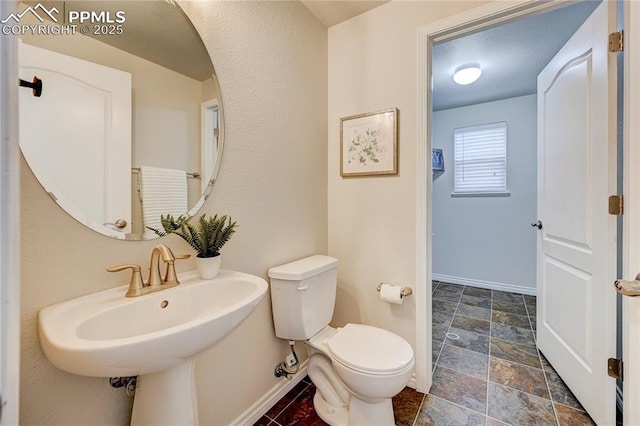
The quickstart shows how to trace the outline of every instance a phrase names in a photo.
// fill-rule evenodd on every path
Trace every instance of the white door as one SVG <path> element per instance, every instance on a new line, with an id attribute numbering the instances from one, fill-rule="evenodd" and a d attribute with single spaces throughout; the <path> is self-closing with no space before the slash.
<path id="1" fill-rule="evenodd" d="M 19 90 L 19 127 L 20 147 L 30 167 L 42 185 L 67 212 L 86 225 L 107 234 L 121 238 L 130 231 L 131 215 L 131 74 L 19 42 L 19 77 L 30 82 L 35 75 L 43 81 L 42 97 L 34 97 L 30 89 Z M 122 228 L 103 224 L 114 222 L 119 219 L 126 219 L 127 225 Z"/>
<path id="2" fill-rule="evenodd" d="M 615 82 L 615 57 L 608 52 L 608 34 L 615 29 L 615 2 L 603 2 L 538 76 L 538 212 L 542 225 L 538 241 L 538 284 L 537 338 L 539 347 L 594 420 L 599 425 L 615 425 L 615 380 L 607 375 L 607 358 L 616 356 L 616 295 L 613 285 L 616 275 L 616 217 L 608 215 L 608 196 L 616 193 Z"/>

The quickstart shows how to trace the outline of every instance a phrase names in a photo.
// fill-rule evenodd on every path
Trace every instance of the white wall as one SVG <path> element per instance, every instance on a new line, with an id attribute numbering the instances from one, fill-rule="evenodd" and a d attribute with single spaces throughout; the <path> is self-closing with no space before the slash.
<path id="1" fill-rule="evenodd" d="M 537 162 L 536 139 L 536 95 L 529 95 L 504 100 L 433 112 L 433 148 L 443 148 L 445 163 L 445 172 L 436 174 L 433 184 L 433 278 L 458 283 L 485 286 L 503 286 L 504 290 L 532 292 L 536 287 L 536 229 L 529 224 L 536 221 L 536 172 Z M 453 134 L 455 128 L 492 123 L 503 121 L 507 122 L 507 189 L 510 193 L 510 197 L 452 197 L 454 177 Z"/>
<path id="2" fill-rule="evenodd" d="M 386 328 L 400 335 L 414 345 L 416 329 L 415 300 L 410 296 L 402 306 L 380 302 L 376 289 L 377 282 L 384 281 L 415 287 L 416 271 L 416 145 L 427 142 L 416 140 L 417 118 L 417 31 L 419 27 L 484 3 L 480 1 L 393 1 L 330 28 L 328 39 L 329 68 L 328 233 L 329 254 L 340 259 L 338 292 L 334 323 L 360 322 Z M 341 178 L 339 172 L 340 117 L 390 108 L 399 107 L 399 175 L 385 177 Z"/>
<path id="3" fill-rule="evenodd" d="M 225 109 L 225 150 L 219 177 L 203 211 L 229 213 L 241 226 L 223 252 L 223 267 L 256 274 L 265 278 L 268 268 L 305 256 L 327 251 L 327 195 L 326 191 L 327 159 L 327 32 L 300 2 L 201 2 L 181 3 L 207 45 L 219 78 Z M 21 425 L 125 425 L 129 422 L 131 400 L 120 390 L 111 389 L 106 379 L 81 377 L 61 372 L 47 361 L 39 346 L 36 320 L 39 308 L 85 294 L 126 284 L 128 276 L 109 274 L 104 270 L 110 266 L 125 263 L 147 264 L 151 250 L 159 241 L 128 242 L 110 239 L 81 226 L 59 208 L 41 188 L 23 160 L 21 166 L 21 246 L 22 280 Z M 288 345 L 274 336 L 268 296 L 241 326 L 198 360 L 196 370 L 201 425 L 228 425 L 280 381 L 273 376 L 274 366 L 283 359 Z M 191 250 L 180 240 L 171 236 L 162 240 L 177 253 Z M 179 271 L 196 268 L 194 262 L 190 260 L 176 264 Z"/>

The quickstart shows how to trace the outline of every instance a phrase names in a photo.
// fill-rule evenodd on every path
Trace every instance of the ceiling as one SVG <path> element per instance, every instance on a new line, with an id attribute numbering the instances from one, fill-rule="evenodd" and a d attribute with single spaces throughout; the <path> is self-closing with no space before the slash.
<path id="1" fill-rule="evenodd" d="M 434 45 L 433 54 L 433 110 L 440 110 L 536 93 L 537 75 L 598 5 L 599 1 L 586 0 L 577 4 L 491 28 L 480 32 Z M 479 63 L 483 72 L 479 80 L 467 86 L 460 86 L 453 82 L 452 77 L 457 67 L 470 63 Z"/>
<path id="2" fill-rule="evenodd" d="M 330 27 L 388 2 L 390 0 L 384 0 L 372 1 L 368 0 L 348 1 L 343 0 L 339 1 L 325 0 L 300 0 L 325 27 Z"/>

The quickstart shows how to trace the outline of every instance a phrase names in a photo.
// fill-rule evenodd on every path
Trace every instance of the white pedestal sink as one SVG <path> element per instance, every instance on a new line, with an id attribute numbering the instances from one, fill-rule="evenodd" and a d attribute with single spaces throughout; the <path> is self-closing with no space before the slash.
<path id="1" fill-rule="evenodd" d="M 196 425 L 198 421 L 194 371 L 195 357 L 216 343 L 248 317 L 265 295 L 267 284 L 262 278 L 248 274 L 224 270 L 213 280 L 201 280 L 195 271 L 179 275 L 180 285 L 166 290 L 134 298 L 124 297 L 127 286 L 106 290 L 43 308 L 40 312 L 38 322 L 41 345 L 48 359 L 58 368 L 79 375 L 99 377 L 116 377 L 139 376 L 132 417 L 132 424 Z"/>

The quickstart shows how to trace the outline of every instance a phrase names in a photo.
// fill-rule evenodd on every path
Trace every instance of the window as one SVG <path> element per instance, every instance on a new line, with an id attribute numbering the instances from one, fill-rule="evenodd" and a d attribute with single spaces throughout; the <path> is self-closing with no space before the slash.
<path id="1" fill-rule="evenodd" d="M 506 122 L 496 123 L 455 129 L 454 134 L 454 194 L 507 193 L 507 188 L 506 184 L 507 136 Z"/>

